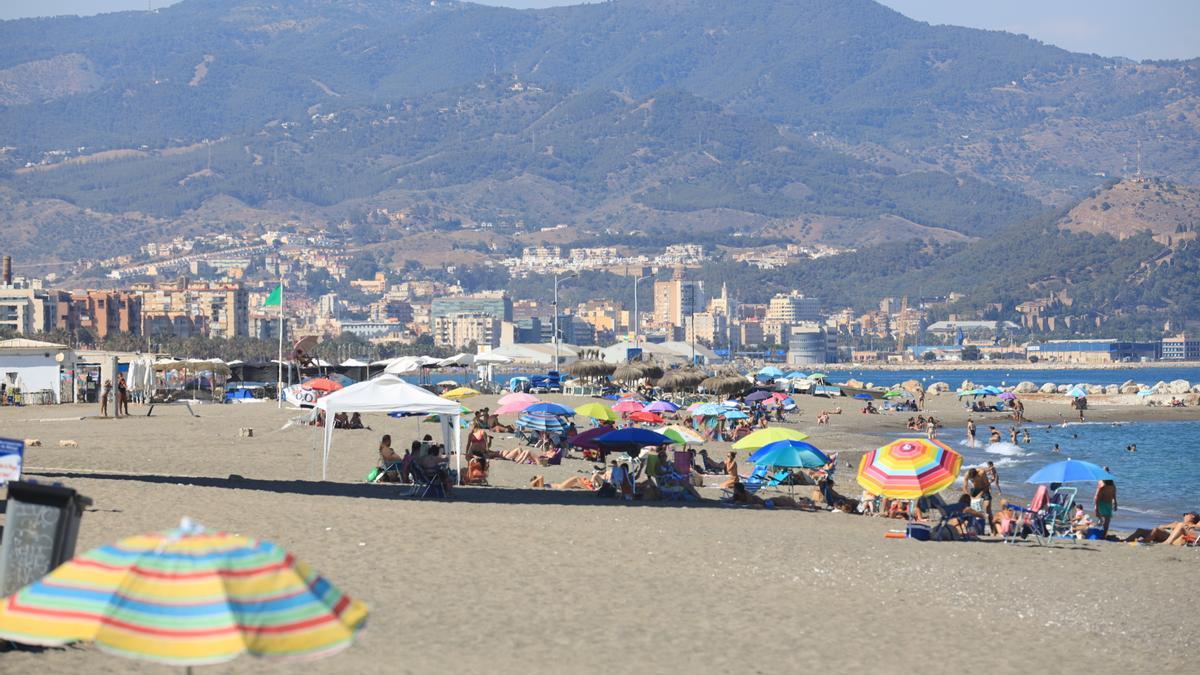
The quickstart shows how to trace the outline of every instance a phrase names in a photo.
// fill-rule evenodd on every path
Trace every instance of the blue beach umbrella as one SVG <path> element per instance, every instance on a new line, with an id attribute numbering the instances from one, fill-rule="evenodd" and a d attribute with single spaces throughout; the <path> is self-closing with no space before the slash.
<path id="1" fill-rule="evenodd" d="M 525 412 L 516 420 L 516 426 L 524 429 L 536 431 L 544 431 L 554 433 L 559 433 L 567 430 L 568 426 L 560 417 L 546 413 L 531 413 Z"/>
<path id="2" fill-rule="evenodd" d="M 869 401 L 874 400 L 874 397 L 869 394 L 863 393 L 859 393 L 852 398 L 860 400 Z"/>
<path id="3" fill-rule="evenodd" d="M 691 414 L 697 417 L 703 417 L 718 416 L 728 411 L 730 409 L 718 404 L 708 403 L 709 404 L 704 404 L 694 409 Z"/>
<path id="4" fill-rule="evenodd" d="M 747 419 L 749 417 L 746 413 L 736 410 L 731 410 L 723 413 L 723 417 L 727 420 Z"/>
<path id="5" fill-rule="evenodd" d="M 1142 389 L 1137 392 L 1137 396 L 1144 397 L 1149 396 L 1154 394 L 1153 389 Z"/>
<path id="6" fill-rule="evenodd" d="M 1069 459 L 1044 466 L 1026 480 L 1027 483 L 1038 484 L 1080 482 L 1089 482 L 1103 480 L 1115 480 L 1115 476 L 1106 471 L 1101 466 L 1085 461 Z"/>
<path id="7" fill-rule="evenodd" d="M 749 461 L 762 465 L 785 467 L 816 468 L 829 464 L 829 457 L 816 447 L 803 441 L 781 440 L 766 445 L 757 450 L 748 457 Z"/>
<path id="8" fill-rule="evenodd" d="M 1074 387 L 1067 392 L 1067 395 L 1076 398 L 1086 397 L 1088 395 L 1087 391 L 1080 387 Z"/>
<path id="9" fill-rule="evenodd" d="M 669 437 L 657 432 L 648 429 L 633 427 L 629 427 L 608 432 L 595 438 L 594 442 L 602 446 L 622 448 L 637 448 L 672 444 L 676 442 Z"/>
<path id="10" fill-rule="evenodd" d="M 766 366 L 759 370 L 757 374 L 760 379 L 773 379 L 783 377 L 783 371 L 777 367 L 771 366 Z"/>
<path id="11" fill-rule="evenodd" d="M 544 413 L 557 416 L 574 416 L 576 411 L 561 405 L 553 403 L 544 402 L 532 405 L 524 410 L 525 413 Z"/>
<path id="12" fill-rule="evenodd" d="M 803 379 L 807 379 L 807 374 L 802 373 L 798 371 L 792 371 L 785 376 L 785 378 L 790 380 Z"/>
<path id="13" fill-rule="evenodd" d="M 746 396 L 744 400 L 748 403 L 751 403 L 772 398 L 772 394 L 766 391 L 758 390 Z"/>

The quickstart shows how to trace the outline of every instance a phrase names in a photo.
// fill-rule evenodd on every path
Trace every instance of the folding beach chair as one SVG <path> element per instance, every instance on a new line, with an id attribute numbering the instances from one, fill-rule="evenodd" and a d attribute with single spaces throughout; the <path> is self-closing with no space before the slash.
<path id="1" fill-rule="evenodd" d="M 413 483 L 406 496 L 421 498 L 446 498 L 445 481 L 446 466 L 441 465 L 433 470 L 424 469 L 416 462 L 412 462 L 411 471 Z"/>
<path id="2" fill-rule="evenodd" d="M 747 493 L 751 494 L 755 494 L 766 485 L 771 478 L 768 474 L 768 468 L 764 465 L 756 465 L 755 469 L 750 475 L 741 477 L 741 481 L 745 488 Z M 724 488 L 721 499 L 724 501 L 732 501 L 733 495 L 733 488 Z"/>
<path id="3" fill-rule="evenodd" d="M 1053 492 L 1046 508 L 1045 522 L 1048 538 L 1073 538 L 1072 510 L 1077 492 L 1077 488 L 1069 487 L 1060 487 Z"/>
<path id="4" fill-rule="evenodd" d="M 944 538 L 951 540 L 960 539 L 963 535 L 949 522 L 956 519 L 961 522 L 969 518 L 963 513 L 964 507 L 959 503 L 949 504 L 938 494 L 934 494 L 921 499 L 919 505 L 923 513 L 928 513 L 931 509 L 939 512 L 939 521 L 931 528 L 931 535 L 934 540 L 940 541 Z M 971 517 L 968 523 L 970 529 L 977 537 L 980 531 L 979 524 L 980 519 Z"/>

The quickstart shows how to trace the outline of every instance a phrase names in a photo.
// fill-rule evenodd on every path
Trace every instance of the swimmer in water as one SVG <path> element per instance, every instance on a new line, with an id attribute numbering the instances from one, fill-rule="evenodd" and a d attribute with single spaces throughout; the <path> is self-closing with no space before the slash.
<path id="1" fill-rule="evenodd" d="M 1030 433 L 1028 429 L 1024 429 L 1023 436 L 1022 440 L 1024 444 L 1028 444 L 1031 442 L 1031 438 Z"/>
<path id="2" fill-rule="evenodd" d="M 1059 453 L 1061 452 L 1059 444 L 1055 443 L 1051 451 L 1053 453 Z"/>
<path id="3" fill-rule="evenodd" d="M 1137 452 L 1137 448 L 1136 444 L 1129 444 L 1126 449 L 1128 452 L 1135 453 Z"/>

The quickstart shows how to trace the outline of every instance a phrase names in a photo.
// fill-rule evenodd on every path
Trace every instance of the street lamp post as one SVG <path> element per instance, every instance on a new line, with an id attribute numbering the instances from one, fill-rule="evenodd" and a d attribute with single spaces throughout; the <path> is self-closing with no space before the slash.
<path id="1" fill-rule="evenodd" d="M 696 348 L 696 341 L 697 337 L 695 331 L 695 322 L 694 324 L 696 297 L 695 283 L 694 281 L 689 284 L 691 288 L 689 307 L 692 333 L 691 340 L 691 365 L 695 366 Z"/>
<path id="2" fill-rule="evenodd" d="M 560 359 L 559 351 L 560 353 L 559 313 L 558 290 L 560 281 L 565 281 L 579 275 L 572 273 L 560 278 L 557 274 L 554 278 L 553 305 L 554 316 L 553 319 L 553 329 L 554 333 L 553 337 L 554 347 L 554 370 L 558 371 Z"/>
<path id="3" fill-rule="evenodd" d="M 633 317 L 634 339 L 634 347 L 636 350 L 639 346 L 640 322 L 640 317 L 638 307 L 638 285 L 640 281 L 649 278 L 654 275 L 647 275 L 635 278 L 634 284 Z"/>

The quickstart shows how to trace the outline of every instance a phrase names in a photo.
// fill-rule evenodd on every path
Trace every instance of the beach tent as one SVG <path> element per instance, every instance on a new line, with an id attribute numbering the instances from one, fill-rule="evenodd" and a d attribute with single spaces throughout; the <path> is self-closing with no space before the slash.
<path id="1" fill-rule="evenodd" d="M 351 385 L 318 400 L 314 407 L 325 412 L 327 423 L 324 429 L 322 460 L 322 481 L 327 477 L 327 469 L 334 429 L 333 416 L 338 413 L 394 412 L 420 414 L 439 415 L 445 447 L 456 456 L 456 470 L 461 468 L 461 440 L 459 434 L 462 408 L 459 403 L 437 396 L 422 388 L 407 382 L 394 375 L 385 374 L 376 378 Z"/>

